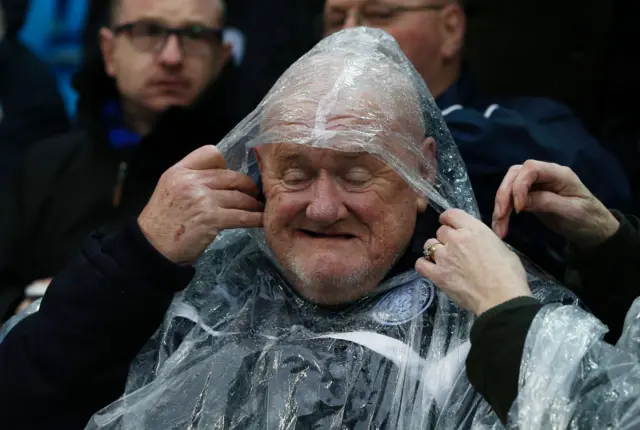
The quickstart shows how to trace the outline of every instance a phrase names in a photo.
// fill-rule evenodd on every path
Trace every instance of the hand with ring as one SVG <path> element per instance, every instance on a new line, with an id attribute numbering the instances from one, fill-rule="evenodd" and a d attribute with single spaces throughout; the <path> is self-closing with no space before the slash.
<path id="1" fill-rule="evenodd" d="M 498 237 L 492 230 L 483 223 L 470 215 L 458 209 L 452 209 L 443 213 L 440 218 L 441 226 L 437 232 L 436 239 L 429 239 L 425 244 L 424 258 L 419 259 L 416 263 L 416 270 L 423 276 L 431 280 L 455 302 L 460 306 L 479 315 L 491 308 L 514 298 L 531 295 L 527 282 L 526 273 L 519 259 Z"/>

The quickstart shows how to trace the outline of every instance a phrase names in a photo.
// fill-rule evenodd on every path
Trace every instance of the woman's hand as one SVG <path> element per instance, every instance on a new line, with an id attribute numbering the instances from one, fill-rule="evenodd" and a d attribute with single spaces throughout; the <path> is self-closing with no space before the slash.
<path id="1" fill-rule="evenodd" d="M 584 185 L 571 169 L 555 164 L 530 160 L 521 165 L 513 166 L 506 175 L 497 193 L 493 218 L 493 230 L 503 239 L 508 231 L 509 216 L 514 209 L 517 213 L 524 211 L 535 213 L 546 226 L 563 237 L 578 248 L 585 249 L 598 246 L 615 234 L 619 227 L 619 222 L 613 215 Z"/>
<path id="2" fill-rule="evenodd" d="M 518 257 L 498 238 L 494 232 L 479 220 L 460 210 L 452 209 L 442 214 L 440 218 L 441 226 L 437 233 L 437 239 L 429 239 L 425 244 L 425 250 L 435 243 L 441 242 L 442 246 L 437 247 L 433 255 L 434 263 L 423 257 L 416 262 L 416 270 L 423 276 L 431 280 L 454 301 L 463 308 L 470 310 L 478 316 L 489 309 L 516 297 L 532 295 L 527 283 L 526 273 Z"/>

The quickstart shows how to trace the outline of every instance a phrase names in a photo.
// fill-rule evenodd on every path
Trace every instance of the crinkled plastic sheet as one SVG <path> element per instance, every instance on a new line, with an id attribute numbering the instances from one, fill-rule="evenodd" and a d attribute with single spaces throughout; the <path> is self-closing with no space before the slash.
<path id="1" fill-rule="evenodd" d="M 576 307 L 553 304 L 545 306 L 535 319 L 528 333 L 521 366 L 518 397 L 509 413 L 509 428 L 522 429 L 640 429 L 640 319 L 640 299 L 637 299 L 627 314 L 624 331 L 616 347 L 607 344 L 602 339 L 607 330 L 605 326 L 593 316 Z"/>
<path id="2" fill-rule="evenodd" d="M 260 230 L 234 230 L 221 233 L 197 264 L 197 276 L 183 293 L 177 294 L 160 327 L 132 364 L 124 396 L 92 417 L 88 429 L 295 429 L 318 428 L 357 429 L 423 429 L 502 428 L 497 417 L 472 389 L 464 371 L 473 316 L 457 307 L 428 280 L 420 277 L 411 267 L 385 281 L 371 294 L 339 311 L 326 310 L 299 298 L 284 277 Z M 425 84 L 391 37 L 379 30 L 359 28 L 339 32 L 321 42 L 283 75 L 255 111 L 239 124 L 219 145 L 229 168 L 258 177 L 253 149 L 264 144 L 289 142 L 311 147 L 371 153 L 393 168 L 420 195 L 428 199 L 431 211 L 457 207 L 477 216 L 478 212 L 465 167 L 442 117 Z M 574 297 L 531 266 L 529 273 L 532 289 L 544 302 L 573 301 Z M 436 139 L 437 163 L 428 157 L 422 145 L 426 136 Z M 341 127 L 333 126 L 338 117 Z"/>

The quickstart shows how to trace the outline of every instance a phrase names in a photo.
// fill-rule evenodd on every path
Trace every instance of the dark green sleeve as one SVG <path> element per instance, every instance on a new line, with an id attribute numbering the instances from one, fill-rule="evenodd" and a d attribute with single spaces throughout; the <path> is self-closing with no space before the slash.
<path id="1" fill-rule="evenodd" d="M 511 406 L 517 395 L 520 367 L 527 334 L 532 322 L 542 306 L 539 301 L 531 297 L 519 297 L 506 302 L 491 309 L 480 316 L 475 322 L 471 332 L 471 349 L 466 361 L 467 375 L 474 389 L 483 396 L 504 424 Z"/>
<path id="2" fill-rule="evenodd" d="M 605 340 L 611 343 L 615 343 L 621 335 L 625 316 L 633 302 L 640 294 L 640 220 L 633 216 L 625 216 L 614 211 L 613 213 L 620 222 L 620 227 L 614 236 L 598 247 L 587 252 L 579 252 L 575 249 L 570 249 L 568 259 L 569 269 L 567 273 L 566 281 L 576 292 L 590 311 L 599 319 L 608 326 L 610 331 Z"/>

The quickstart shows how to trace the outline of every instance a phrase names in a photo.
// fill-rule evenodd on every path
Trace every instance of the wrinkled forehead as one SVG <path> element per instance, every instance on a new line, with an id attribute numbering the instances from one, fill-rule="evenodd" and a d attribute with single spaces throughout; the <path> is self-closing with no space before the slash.
<path id="1" fill-rule="evenodd" d="M 389 152 L 399 155 L 421 145 L 425 135 L 421 106 L 410 76 L 401 67 L 376 60 L 376 56 L 352 56 L 342 53 L 342 55 L 318 55 L 296 65 L 270 94 L 265 101 L 263 115 L 261 119 L 261 144 L 280 143 L 296 143 L 309 146 L 349 152 L 364 152 L 375 154 Z"/>

